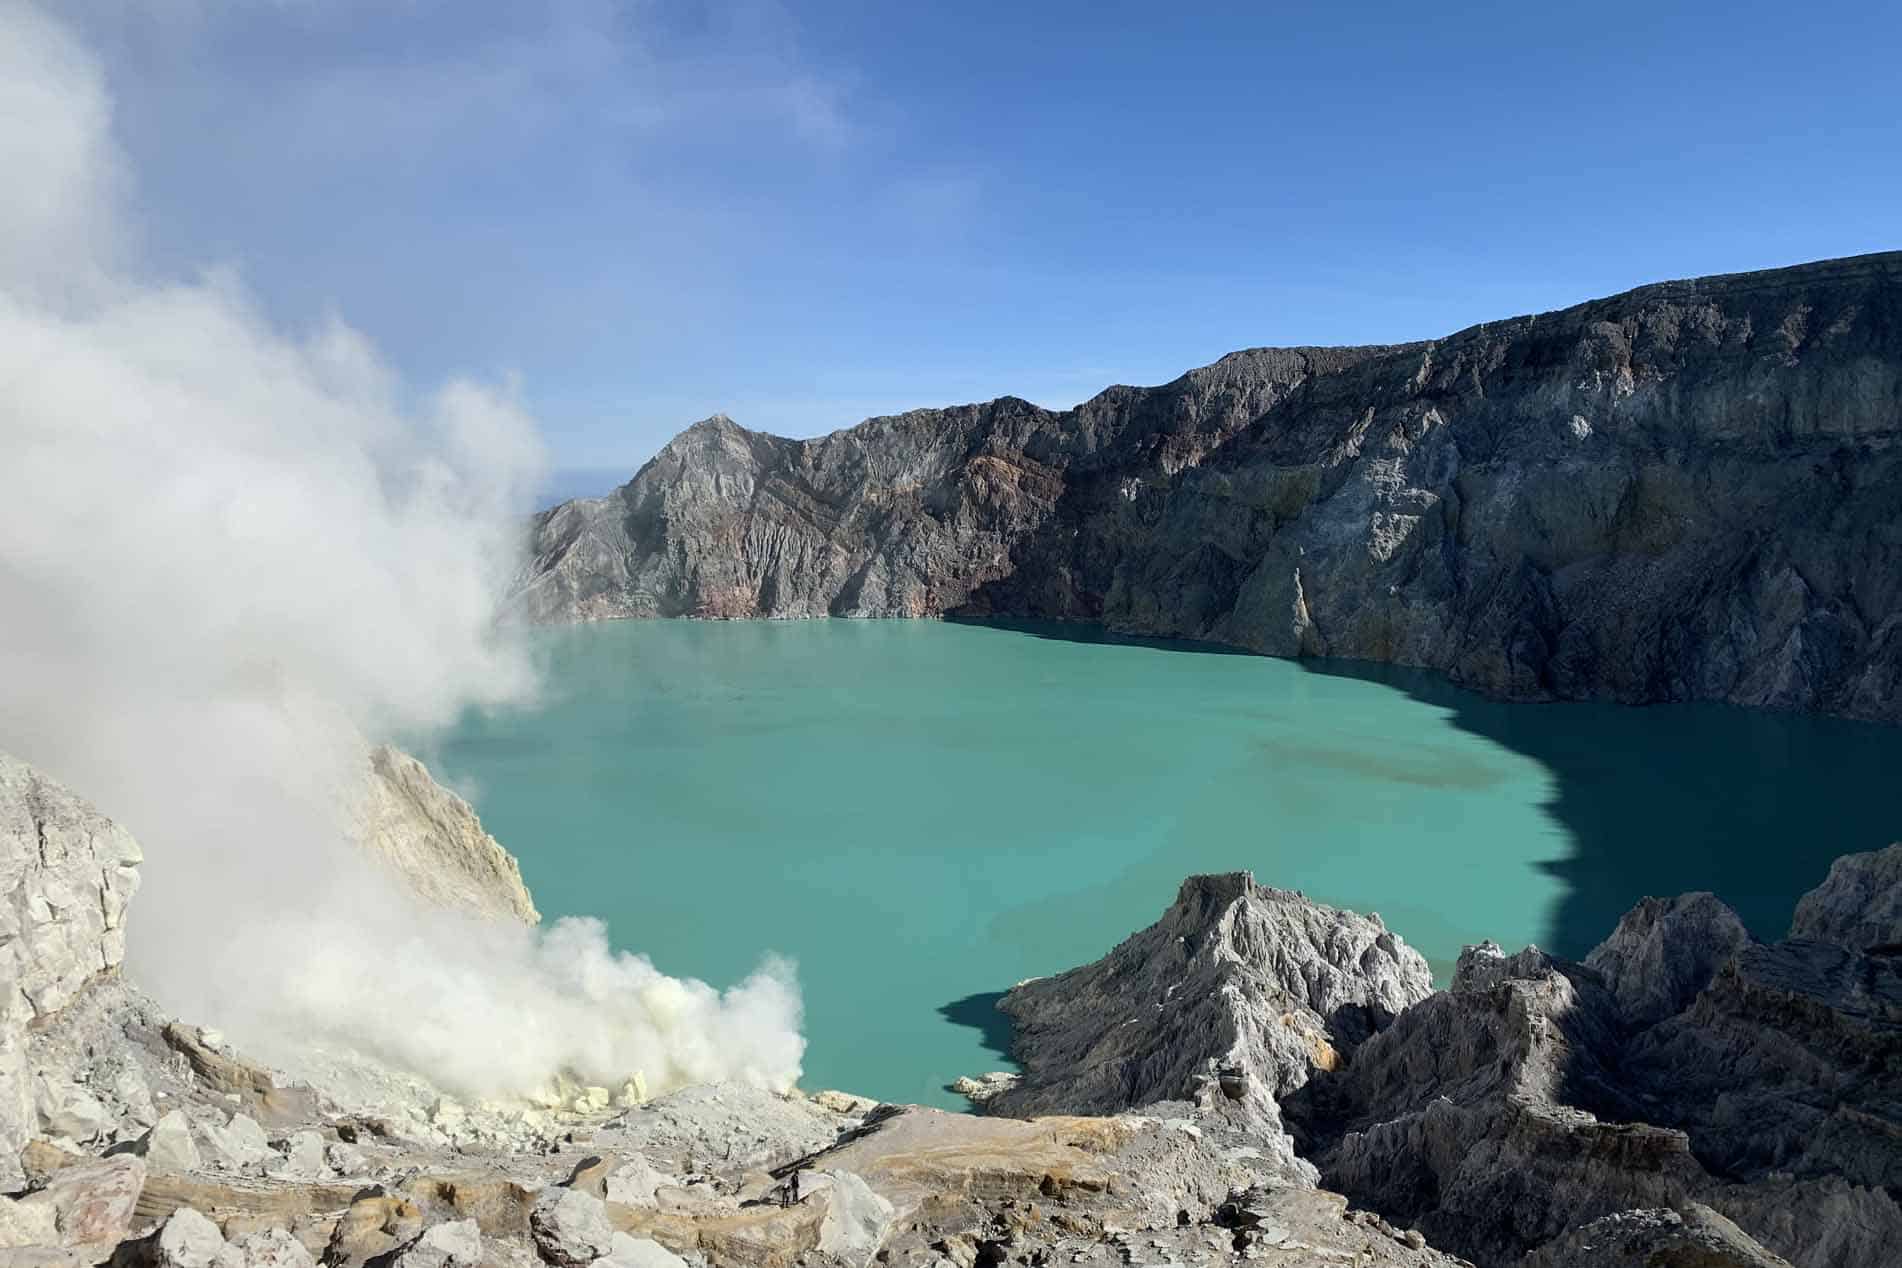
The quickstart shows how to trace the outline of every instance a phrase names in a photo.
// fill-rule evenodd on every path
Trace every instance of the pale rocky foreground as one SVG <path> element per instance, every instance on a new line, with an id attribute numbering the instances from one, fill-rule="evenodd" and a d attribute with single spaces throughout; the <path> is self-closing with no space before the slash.
<path id="1" fill-rule="evenodd" d="M 1021 985 L 1006 998 L 1026 1072 L 973 1081 L 984 1117 L 878 1104 L 840 1092 L 783 1095 L 736 1086 L 696 1086 L 646 1101 L 638 1088 L 566 1088 L 542 1105 L 463 1105 L 393 1071 L 368 1106 L 361 1078 L 331 1087 L 293 1083 L 143 998 L 120 978 L 124 922 L 141 857 L 131 836 L 28 766 L 0 757 L 0 1181 L 0 1265 L 146 1264 L 182 1267 L 531 1264 L 988 1267 L 1000 1265 L 1664 1265 L 1865 1268 L 1902 1262 L 1902 847 L 1843 859 L 1798 911 L 1796 940 L 1762 946 L 1710 895 L 1642 903 L 1584 964 L 1473 947 L 1448 991 L 1432 992 L 1423 960 L 1383 923 L 1232 876 L 1191 878 L 1161 920 L 1095 964 Z M 435 899 L 504 919 L 534 919 L 513 862 L 420 766 L 392 751 L 379 757 L 365 843 Z"/>

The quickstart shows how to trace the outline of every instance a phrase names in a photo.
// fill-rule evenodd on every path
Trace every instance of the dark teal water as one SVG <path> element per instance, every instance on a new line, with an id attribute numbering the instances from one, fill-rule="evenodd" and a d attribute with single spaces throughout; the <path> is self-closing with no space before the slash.
<path id="1" fill-rule="evenodd" d="M 1411 674 L 1104 639 L 1082 631 L 922 622 L 625 622 L 542 631 L 552 691 L 536 710 L 473 718 L 432 745 L 431 760 L 473 795 L 487 827 L 517 854 L 543 913 L 605 917 L 617 946 L 647 952 L 663 970 L 724 985 L 745 975 L 768 948 L 798 960 L 810 1043 L 803 1084 L 952 1106 L 951 1078 L 1006 1065 L 993 997 L 1017 981 L 1093 959 L 1160 914 L 1187 873 L 1231 869 L 1381 916 L 1440 967 L 1480 937 L 1583 954 L 1639 896 L 1708 887 L 1728 898 L 1760 933 L 1774 935 L 1835 854 L 1900 837 L 1896 729 L 1704 706 L 1501 705 Z"/>

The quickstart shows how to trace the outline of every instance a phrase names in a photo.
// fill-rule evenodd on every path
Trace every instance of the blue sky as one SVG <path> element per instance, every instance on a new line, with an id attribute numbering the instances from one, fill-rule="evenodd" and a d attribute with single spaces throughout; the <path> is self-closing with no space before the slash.
<path id="1" fill-rule="evenodd" d="M 461 371 L 516 375 L 562 467 L 631 470 L 685 424 L 719 409 L 767 431 L 814 435 L 880 412 L 1014 394 L 1065 407 L 1114 382 L 1155 383 L 1244 345 L 1397 341 L 1575 301 L 1653 280 L 1894 248 L 1902 190 L 1902 7 L 1874 5 L 1539 5 L 738 3 L 484 0 L 73 0 L 83 29 L 107 63 L 152 267 L 186 272 L 211 261 L 237 267 L 272 316 L 295 327 L 341 312 L 418 384 Z"/>

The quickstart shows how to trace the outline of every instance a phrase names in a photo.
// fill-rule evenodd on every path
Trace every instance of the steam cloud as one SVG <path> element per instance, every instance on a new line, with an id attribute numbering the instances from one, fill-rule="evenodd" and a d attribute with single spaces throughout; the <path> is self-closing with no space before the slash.
<path id="1" fill-rule="evenodd" d="M 365 775 L 363 736 L 444 725 L 465 708 L 523 701 L 536 687 L 530 659 L 495 628 L 491 617 L 544 456 L 532 424 L 506 387 L 454 380 L 416 405 L 360 334 L 337 320 L 299 338 L 272 329 L 231 274 L 156 280 L 138 271 L 124 202 L 129 180 L 110 132 L 111 104 L 98 63 L 63 27 L 29 4 L 0 3 L 0 334 L 0 743 L 58 776 L 129 826 L 148 850 L 145 886 L 131 913 L 129 971 L 176 1014 L 220 1026 L 243 1046 L 287 1064 L 315 1044 L 366 1052 L 467 1095 L 527 1094 L 563 1071 L 609 1085 L 640 1069 L 654 1089 L 715 1077 L 786 1087 L 800 1072 L 799 1000 L 789 965 L 773 960 L 729 992 L 661 975 L 644 957 L 613 953 L 598 921 L 564 921 L 541 933 L 424 910 L 371 867 L 346 833 L 344 808 Z"/>

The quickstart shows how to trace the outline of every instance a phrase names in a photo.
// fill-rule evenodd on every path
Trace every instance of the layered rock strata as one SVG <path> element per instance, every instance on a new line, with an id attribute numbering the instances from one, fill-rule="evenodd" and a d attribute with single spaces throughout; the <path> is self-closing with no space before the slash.
<path id="1" fill-rule="evenodd" d="M 988 615 L 1092 621 L 1132 633 L 1212 640 L 1271 654 L 1357 658 L 1440 669 L 1458 682 L 1510 698 L 1704 699 L 1902 720 L 1902 254 L 1886 253 L 1760 272 L 1664 283 L 1547 314 L 1490 322 L 1441 339 L 1399 346 L 1245 350 L 1156 388 L 1113 387 L 1069 411 L 1012 399 L 883 417 L 810 441 L 780 439 L 715 416 L 683 432 L 610 497 L 569 502 L 538 517 L 514 605 L 528 619 Z"/>

